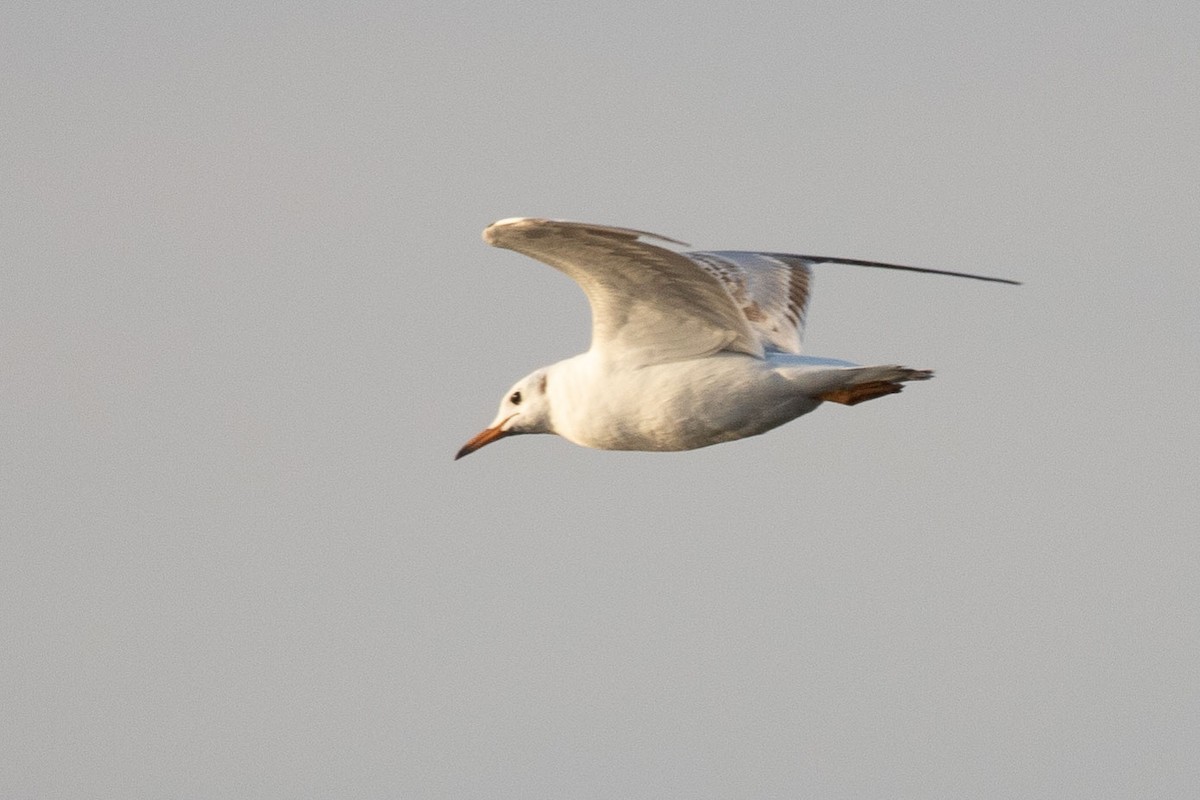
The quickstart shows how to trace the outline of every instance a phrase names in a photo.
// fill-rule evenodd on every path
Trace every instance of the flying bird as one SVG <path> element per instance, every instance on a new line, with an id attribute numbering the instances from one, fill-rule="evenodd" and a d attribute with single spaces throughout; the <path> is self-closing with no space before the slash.
<path id="1" fill-rule="evenodd" d="M 500 439 L 517 434 L 553 433 L 581 446 L 611 450 L 670 451 L 688 450 L 761 434 L 816 409 L 823 401 L 851 405 L 900 392 L 904 382 L 930 379 L 933 372 L 894 365 L 861 366 L 847 361 L 801 355 L 802 337 L 815 264 L 831 263 L 946 275 L 1011 284 L 1014 280 L 844 258 L 739 251 L 679 252 L 644 240 L 685 247 L 685 243 L 643 231 L 577 222 L 532 218 L 507 218 L 483 230 L 484 242 L 524 254 L 558 269 L 580 284 L 592 308 L 592 339 L 589 351 L 532 372 L 507 390 L 494 421 L 457 451 L 456 460 Z"/>

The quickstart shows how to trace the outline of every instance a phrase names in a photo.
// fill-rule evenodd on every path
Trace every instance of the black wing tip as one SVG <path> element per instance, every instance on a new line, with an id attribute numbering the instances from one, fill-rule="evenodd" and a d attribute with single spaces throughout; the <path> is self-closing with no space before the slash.
<path id="1" fill-rule="evenodd" d="M 805 255 L 769 254 L 778 257 L 786 257 L 810 260 L 815 263 L 833 263 L 845 265 L 868 267 L 956 277 L 1013 285 L 1024 285 L 1021 281 L 1005 278 L 954 271 L 910 266 L 866 260 L 835 257 Z"/>

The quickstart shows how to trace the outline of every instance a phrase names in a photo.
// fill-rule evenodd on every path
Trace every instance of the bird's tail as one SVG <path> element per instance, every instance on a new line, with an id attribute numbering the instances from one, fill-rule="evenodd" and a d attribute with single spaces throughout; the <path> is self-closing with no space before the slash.
<path id="1" fill-rule="evenodd" d="M 919 370 L 893 365 L 830 368 L 808 371 L 797 378 L 807 395 L 819 400 L 849 405 L 853 405 L 890 394 L 899 393 L 904 382 L 930 379 L 934 373 L 929 370 Z"/>

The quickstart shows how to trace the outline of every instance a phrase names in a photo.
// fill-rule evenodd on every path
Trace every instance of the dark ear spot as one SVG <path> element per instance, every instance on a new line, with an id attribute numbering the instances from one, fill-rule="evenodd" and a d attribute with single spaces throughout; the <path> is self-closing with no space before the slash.
<path id="1" fill-rule="evenodd" d="M 538 390 L 540 394 L 545 394 L 548 382 L 548 375 L 544 371 L 540 378 L 538 386 Z"/>

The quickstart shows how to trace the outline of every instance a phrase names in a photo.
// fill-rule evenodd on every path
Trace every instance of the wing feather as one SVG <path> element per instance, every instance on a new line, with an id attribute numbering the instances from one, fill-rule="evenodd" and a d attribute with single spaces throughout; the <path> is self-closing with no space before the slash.
<path id="1" fill-rule="evenodd" d="M 512 218 L 492 224 L 482 234 L 488 244 L 520 252 L 564 272 L 581 286 L 592 308 L 593 322 L 592 351 L 640 365 L 702 357 L 725 349 L 762 358 L 764 347 L 720 279 L 686 256 L 639 240 L 643 236 L 678 242 L 637 230 L 535 218 Z"/>
<path id="2" fill-rule="evenodd" d="M 740 251 L 687 252 L 683 254 L 721 280 L 764 347 L 779 352 L 800 354 L 804 327 L 812 284 L 811 262 L 801 257 Z"/>
<path id="3" fill-rule="evenodd" d="M 709 251 L 681 253 L 641 241 L 644 237 L 686 247 L 681 241 L 634 229 L 538 218 L 510 218 L 493 223 L 482 234 L 488 244 L 522 253 L 564 272 L 581 286 L 591 304 L 593 319 L 592 350 L 634 364 L 648 364 L 702 357 L 725 349 L 762 358 L 766 351 L 800 354 L 815 264 L 828 263 L 945 275 L 1012 284 L 1017 280 L 847 258 L 739 251 Z"/>

